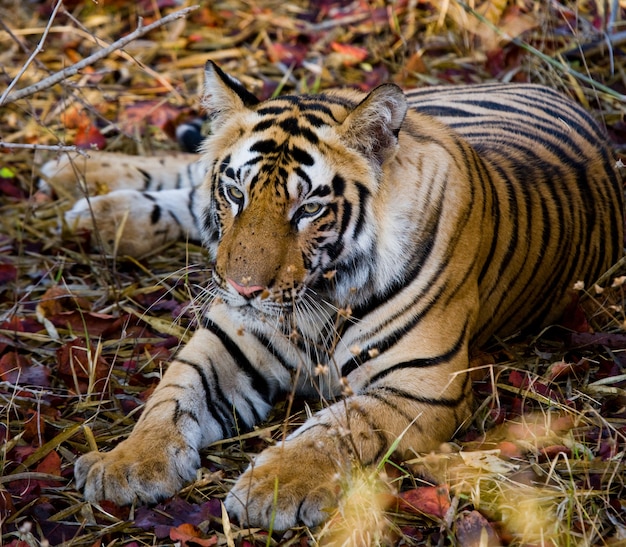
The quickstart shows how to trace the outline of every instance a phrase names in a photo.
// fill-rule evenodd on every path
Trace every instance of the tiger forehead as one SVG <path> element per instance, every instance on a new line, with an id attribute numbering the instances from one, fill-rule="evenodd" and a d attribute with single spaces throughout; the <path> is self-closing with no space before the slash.
<path id="1" fill-rule="evenodd" d="M 326 125 L 336 125 L 345 119 L 350 105 L 342 99 L 325 95 L 318 96 L 284 96 L 264 102 L 252 108 L 255 113 L 262 118 L 254 126 L 252 131 L 263 131 L 270 127 L 278 127 L 290 134 L 298 134 L 301 129 L 308 125 L 316 128 Z"/>
<path id="2" fill-rule="evenodd" d="M 281 141 L 277 140 L 274 131 L 261 138 L 249 138 L 239 149 L 226 156 L 221 162 L 217 171 L 227 178 L 247 186 L 250 193 L 255 194 L 266 188 L 274 188 L 274 192 L 290 194 L 294 196 L 302 196 L 313 188 L 315 180 L 326 179 L 324 166 L 316 160 L 316 155 L 310 147 L 308 152 L 301 141 L 296 143 L 293 139 L 285 138 Z"/>
<path id="3" fill-rule="evenodd" d="M 270 100 L 250 108 L 251 114 L 240 128 L 236 144 L 222 160 L 217 162 L 218 172 L 231 179 L 247 185 L 252 194 L 272 186 L 275 192 L 285 192 L 294 196 L 304 196 L 321 182 L 329 179 L 328 166 L 319 158 L 326 156 L 333 149 L 318 130 L 324 126 L 335 126 L 341 123 L 349 111 L 350 104 L 338 97 L 321 96 L 285 96 Z M 278 188 L 288 184 L 292 187 L 288 190 Z"/>

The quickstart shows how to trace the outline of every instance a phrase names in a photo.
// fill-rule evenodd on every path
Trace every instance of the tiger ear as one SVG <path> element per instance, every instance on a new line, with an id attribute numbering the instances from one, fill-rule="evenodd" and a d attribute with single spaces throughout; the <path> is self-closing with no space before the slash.
<path id="1" fill-rule="evenodd" d="M 394 153 L 397 145 L 399 132 L 408 108 L 406 97 L 400 88 L 394 84 L 383 84 L 372 91 L 367 96 L 346 118 L 340 126 L 340 132 L 349 146 L 358 150 L 381 164 Z"/>
<path id="2" fill-rule="evenodd" d="M 220 120 L 225 120 L 228 115 L 245 108 L 258 104 L 259 100 L 243 86 L 243 84 L 233 77 L 224 73 L 213 61 L 207 61 L 205 68 L 204 90 L 202 100 L 202 104 L 211 120 L 215 123 L 219 124 Z"/>

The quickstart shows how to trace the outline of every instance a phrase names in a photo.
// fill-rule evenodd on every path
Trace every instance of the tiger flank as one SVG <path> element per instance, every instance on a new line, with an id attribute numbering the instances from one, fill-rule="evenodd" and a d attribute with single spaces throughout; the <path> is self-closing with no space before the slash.
<path id="1" fill-rule="evenodd" d="M 493 335 L 508 336 L 528 327 L 555 322 L 563 310 L 567 292 L 577 280 L 592 283 L 621 257 L 622 241 L 622 184 L 604 133 L 586 112 L 559 94 L 542 86 L 513 84 L 429 88 L 405 92 L 388 83 L 366 94 L 345 90 L 313 95 L 285 96 L 262 102 L 211 62 L 206 66 L 204 105 L 211 118 L 211 131 L 195 164 L 186 156 L 171 159 L 166 169 L 158 160 L 115 160 L 125 173 L 111 193 L 90 200 L 104 247 L 113 242 L 112 230 L 123 216 L 128 220 L 123 236 L 115 243 L 117 252 L 138 254 L 177 238 L 200 238 L 216 257 L 209 290 L 214 298 L 199 328 L 172 361 L 130 436 L 109 453 L 91 452 L 76 461 L 76 480 L 89 501 L 108 499 L 119 504 L 150 503 L 172 495 L 196 476 L 203 447 L 264 422 L 277 398 L 288 392 L 329 402 L 282 442 L 263 451 L 237 481 L 225 501 L 229 515 L 244 525 L 286 529 L 299 523 L 317 525 L 337 503 L 338 483 L 355 466 L 376 466 L 394 446 L 399 459 L 436 449 L 463 427 L 473 408 L 471 380 L 467 371 L 470 354 Z M 76 227 L 92 225 L 89 204 L 81 199 L 67 215 Z M 58 184 L 70 183 L 68 164 L 48 164 L 43 171 Z M 111 157 L 94 155 L 88 168 L 93 172 Z"/>

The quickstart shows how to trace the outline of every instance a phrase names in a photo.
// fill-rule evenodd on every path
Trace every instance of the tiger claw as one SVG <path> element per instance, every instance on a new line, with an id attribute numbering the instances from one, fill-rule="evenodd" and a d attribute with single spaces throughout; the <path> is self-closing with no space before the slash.
<path id="1" fill-rule="evenodd" d="M 86 500 L 96 503 L 105 499 L 120 505 L 126 505 L 137 502 L 144 504 L 156 503 L 175 494 L 187 482 L 193 479 L 200 463 L 198 452 L 190 449 L 173 453 L 172 447 L 158 448 L 133 445 L 127 446 L 123 443 L 108 453 L 92 452 L 80 457 L 75 464 L 75 477 L 77 487 L 83 490 Z"/>

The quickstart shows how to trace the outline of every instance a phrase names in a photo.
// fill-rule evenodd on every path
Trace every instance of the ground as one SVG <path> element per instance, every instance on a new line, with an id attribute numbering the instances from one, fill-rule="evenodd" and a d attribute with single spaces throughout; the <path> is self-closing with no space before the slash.
<path id="1" fill-rule="evenodd" d="M 71 205 L 71 197 L 40 192 L 37 170 L 44 160 L 73 147 L 148 155 L 176 149 L 175 126 L 199 113 L 198 95 L 204 62 L 212 58 L 264 99 L 283 90 L 302 92 L 347 85 L 366 90 L 388 80 L 405 87 L 504 80 L 542 82 L 569 95 L 589 109 L 606 128 L 618 156 L 626 152 L 625 2 L 586 0 L 540 2 L 501 0 L 467 2 L 427 0 L 215 1 L 129 42 L 72 74 L 71 67 L 134 31 L 183 7 L 170 0 L 31 2 L 5 0 L 0 6 L 0 433 L 0 531 L 4 545 L 318 545 L 624 545 L 626 541 L 626 335 L 624 331 L 624 266 L 619 264 L 592 287 L 578 287 L 563 323 L 529 337 L 495 342 L 473 361 L 479 405 L 469 429 L 436 454 L 422 455 L 409 462 L 384 461 L 375 475 L 353 477 L 339 512 L 321 529 L 299 528 L 279 533 L 240 529 L 223 514 L 220 502 L 250 457 L 305 419 L 308 408 L 303 402 L 282 401 L 264 428 L 217 444 L 204 452 L 203 468 L 196 482 L 156 508 L 85 504 L 72 479 L 75 458 L 93 448 L 106 449 L 128 434 L 168 360 L 195 325 L 194 306 L 211 260 L 200 247 L 179 243 L 137 259 L 102 255 L 91 244 L 90 234 L 71 235 L 62 227 L 62 212 Z"/>

